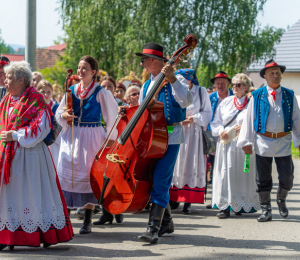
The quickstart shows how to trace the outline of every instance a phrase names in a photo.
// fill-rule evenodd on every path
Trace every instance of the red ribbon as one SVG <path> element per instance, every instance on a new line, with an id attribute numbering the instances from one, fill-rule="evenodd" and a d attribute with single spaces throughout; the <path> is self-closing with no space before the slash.
<path id="1" fill-rule="evenodd" d="M 0 66 L 4 66 L 9 64 L 10 63 L 3 60 L 0 61 Z"/>
<path id="2" fill-rule="evenodd" d="M 228 78 L 228 75 L 220 73 L 216 75 L 215 74 L 215 78 Z"/>
<path id="3" fill-rule="evenodd" d="M 143 49 L 143 52 L 141 53 L 146 54 L 152 54 L 156 55 L 160 57 L 163 57 L 163 53 L 159 51 L 151 49 Z"/>
<path id="4" fill-rule="evenodd" d="M 265 66 L 265 68 L 276 66 L 280 66 L 275 62 L 273 63 L 271 63 Z"/>
<path id="5" fill-rule="evenodd" d="M 271 94 L 273 97 L 273 101 L 276 101 L 276 91 L 273 90 L 271 93 Z"/>

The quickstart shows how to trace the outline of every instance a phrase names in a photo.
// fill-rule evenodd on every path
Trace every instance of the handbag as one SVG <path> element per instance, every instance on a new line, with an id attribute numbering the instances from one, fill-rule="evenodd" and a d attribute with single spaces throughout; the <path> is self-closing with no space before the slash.
<path id="1" fill-rule="evenodd" d="M 62 129 L 62 128 L 58 123 L 54 115 L 53 118 L 53 128 L 44 140 L 43 140 L 46 145 L 49 146 L 51 145 L 56 141 L 57 137 L 60 133 Z"/>
<path id="2" fill-rule="evenodd" d="M 205 130 L 204 127 L 201 126 L 202 130 L 203 144 L 203 150 L 204 154 L 208 154 L 213 153 L 216 151 L 216 145 L 215 140 L 210 129 Z M 202 100 L 201 89 L 201 85 L 199 88 L 200 107 L 199 113 L 200 111 L 201 113 Z"/>

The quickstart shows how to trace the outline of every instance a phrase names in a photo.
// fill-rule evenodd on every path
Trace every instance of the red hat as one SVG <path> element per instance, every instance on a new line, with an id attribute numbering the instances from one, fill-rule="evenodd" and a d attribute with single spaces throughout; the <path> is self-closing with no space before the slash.
<path id="1" fill-rule="evenodd" d="M 260 71 L 260 75 L 263 79 L 265 74 L 266 69 L 273 67 L 279 67 L 282 73 L 284 73 L 284 72 L 286 68 L 286 66 L 279 65 L 272 59 L 270 60 L 265 63 L 265 67 Z"/>
<path id="2" fill-rule="evenodd" d="M 164 57 L 163 52 L 163 47 L 160 45 L 155 43 L 149 42 L 151 43 L 146 43 L 144 48 L 142 52 L 143 53 L 136 53 L 137 56 L 142 56 L 144 55 L 152 58 L 164 60 L 166 63 L 168 60 L 168 59 Z"/>
<path id="3" fill-rule="evenodd" d="M 0 66 L 3 66 L 11 64 L 10 63 L 9 59 L 7 57 L 3 56 L 1 56 L 0 59 Z"/>
<path id="4" fill-rule="evenodd" d="M 231 80 L 228 76 L 227 73 L 226 73 L 223 71 L 219 71 L 215 76 L 215 77 L 210 80 L 214 85 L 214 80 L 218 78 L 226 78 L 231 84 Z"/>

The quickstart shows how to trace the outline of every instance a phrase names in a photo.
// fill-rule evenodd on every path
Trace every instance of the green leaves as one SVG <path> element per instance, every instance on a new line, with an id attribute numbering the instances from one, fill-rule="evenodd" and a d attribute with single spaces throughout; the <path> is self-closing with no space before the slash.
<path id="1" fill-rule="evenodd" d="M 67 44 L 66 54 L 62 60 L 63 66 L 76 69 L 79 59 L 84 55 L 91 55 L 99 61 L 99 68 L 104 70 L 114 77 L 118 78 L 128 75 L 131 70 L 141 74 L 140 60 L 135 56 L 135 52 L 140 52 L 146 42 L 155 42 L 164 46 L 164 55 L 171 55 L 184 44 L 183 39 L 187 34 L 192 33 L 198 37 L 199 41 L 191 59 L 179 67 L 186 67 L 191 66 L 197 70 L 201 85 L 210 86 L 209 80 L 218 70 L 222 69 L 228 72 L 230 76 L 238 72 L 244 71 L 250 63 L 256 59 L 274 55 L 274 44 L 280 40 L 283 30 L 270 27 L 261 29 L 256 17 L 262 10 L 266 0 L 148 0 L 66 0 L 60 0 L 60 12 L 67 37 L 65 40 Z M 58 67 L 50 72 L 58 77 L 60 73 Z"/>

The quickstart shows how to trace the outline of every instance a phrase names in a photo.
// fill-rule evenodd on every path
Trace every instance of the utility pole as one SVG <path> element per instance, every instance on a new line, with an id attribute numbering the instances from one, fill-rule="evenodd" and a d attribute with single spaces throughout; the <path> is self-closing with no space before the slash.
<path id="1" fill-rule="evenodd" d="M 25 60 L 30 64 L 32 71 L 36 71 L 36 0 L 27 0 L 26 13 L 26 35 L 25 56 Z"/>

